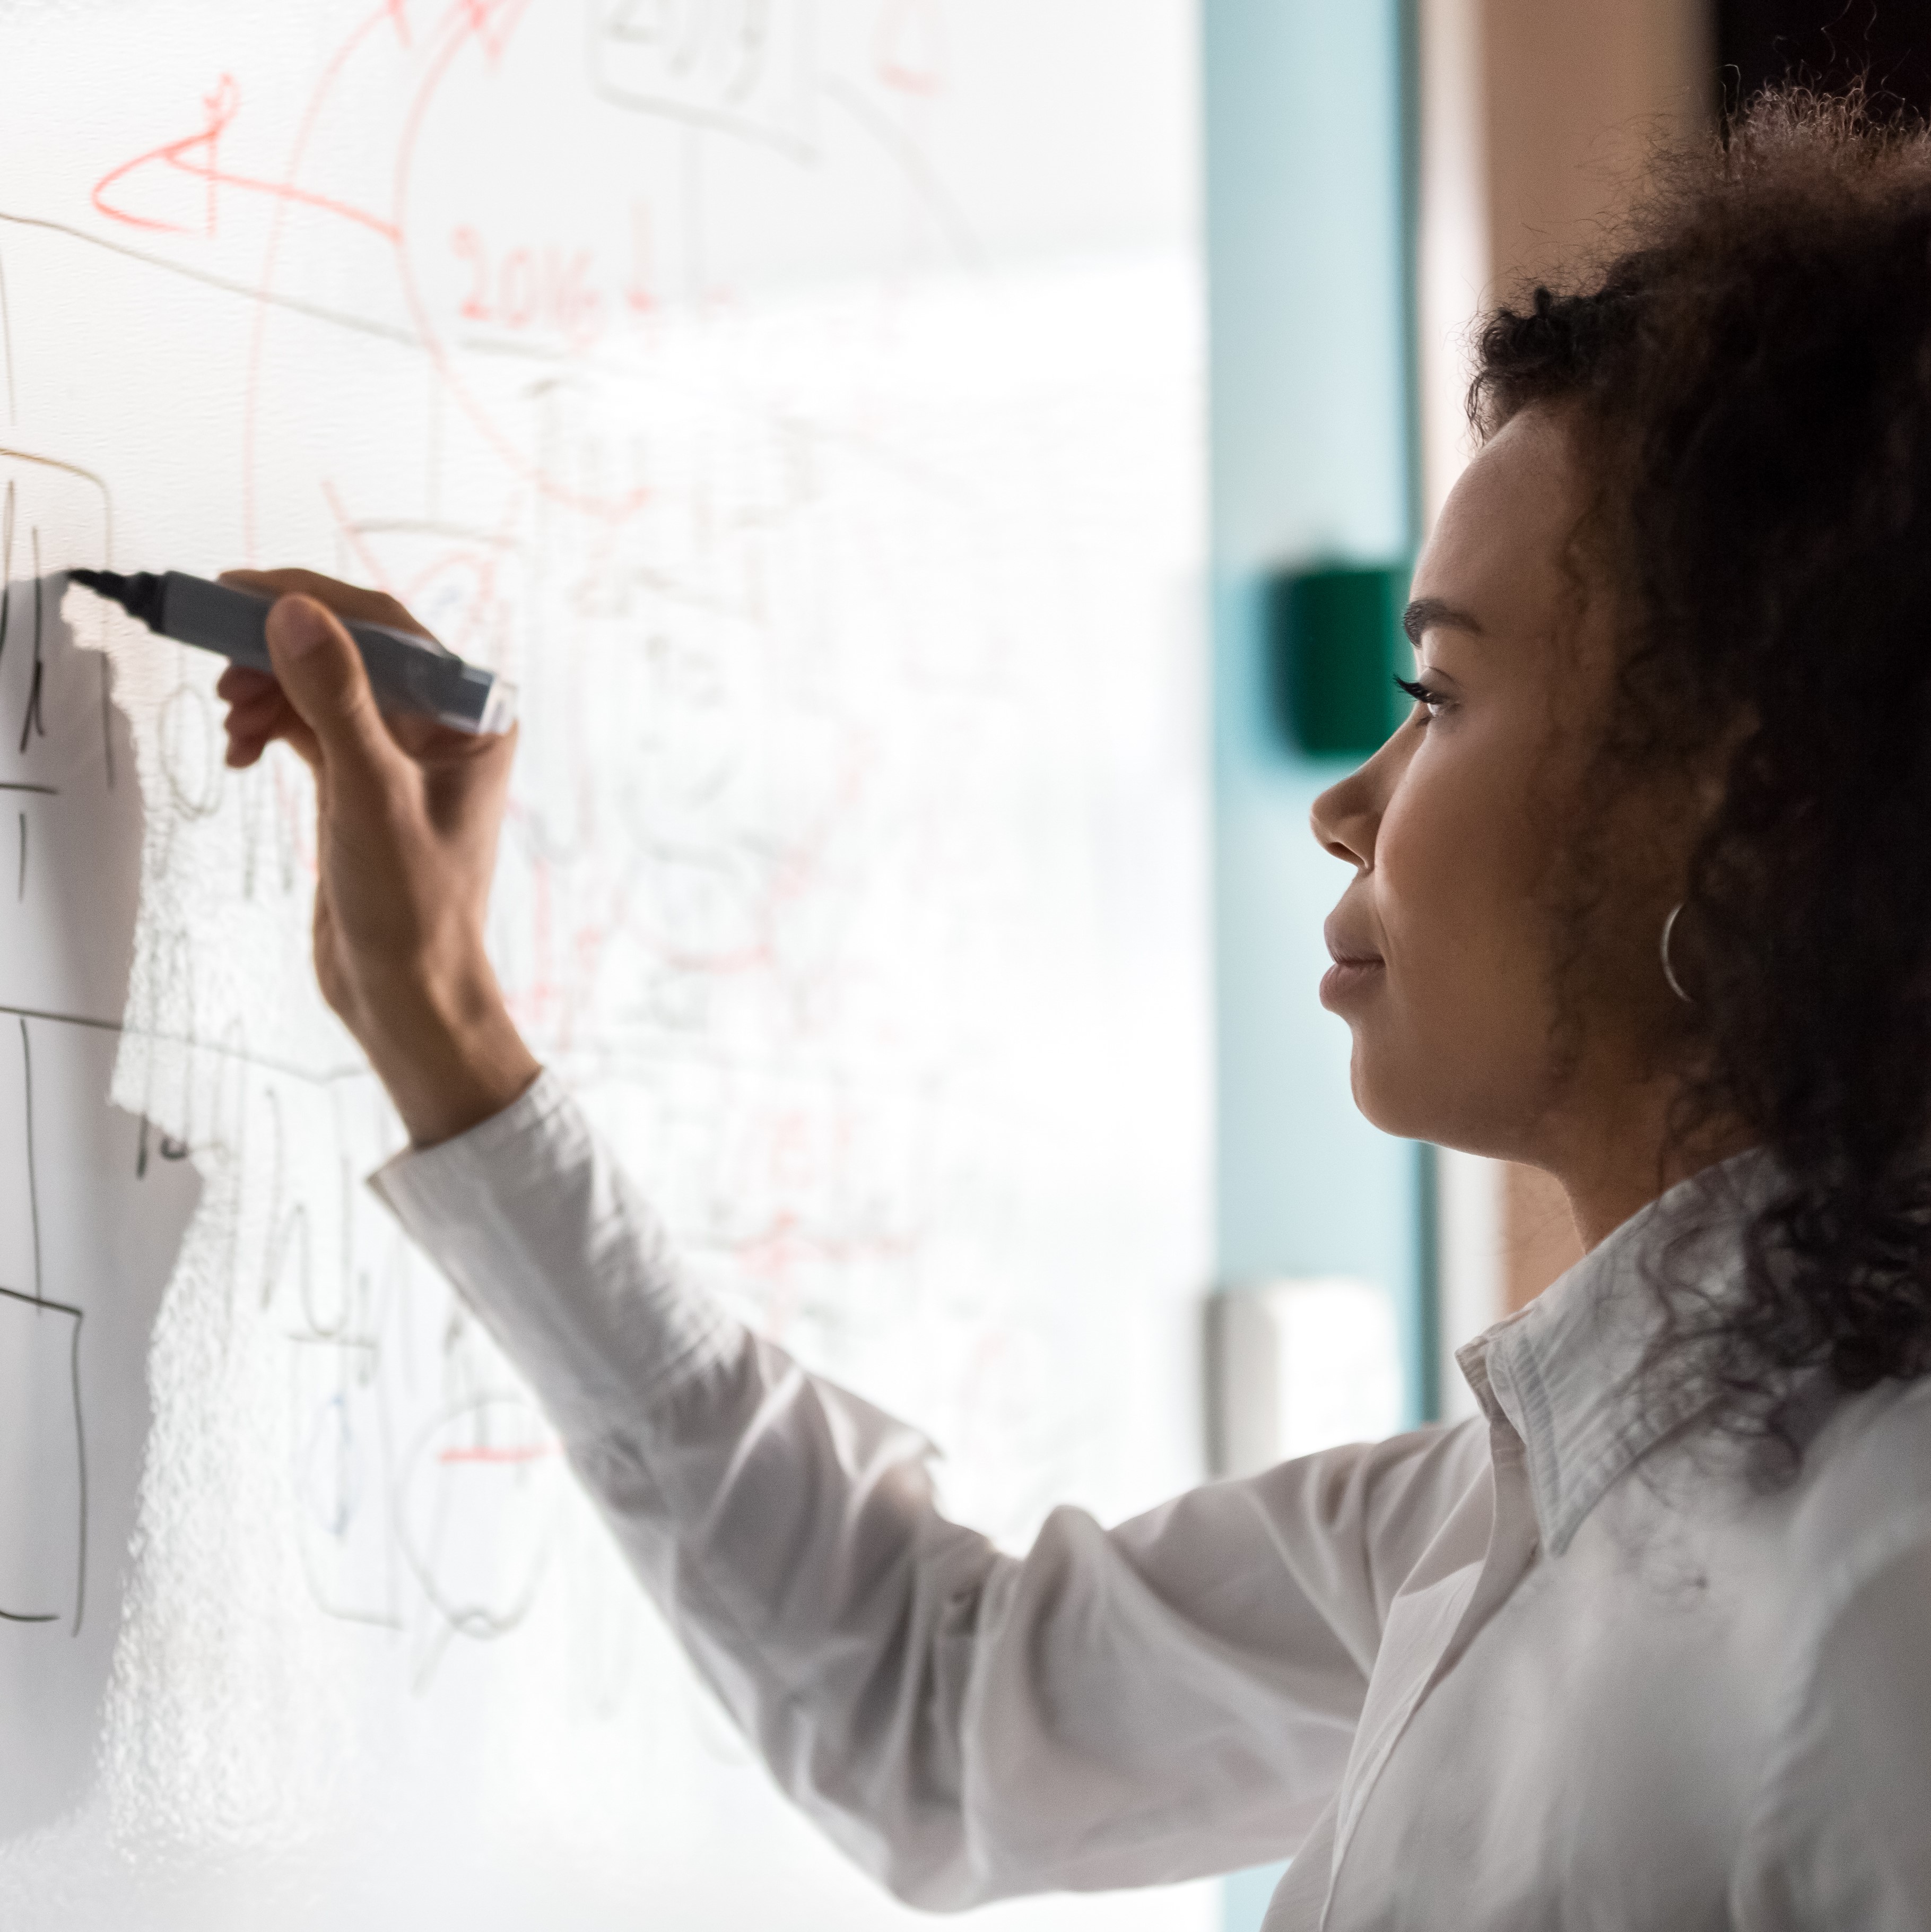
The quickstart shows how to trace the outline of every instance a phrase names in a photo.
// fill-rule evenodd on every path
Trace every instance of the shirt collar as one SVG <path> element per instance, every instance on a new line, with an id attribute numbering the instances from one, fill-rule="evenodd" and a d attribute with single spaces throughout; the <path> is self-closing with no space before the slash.
<path id="1" fill-rule="evenodd" d="M 1638 1371 L 1664 1316 L 1645 1267 L 1672 1237 L 1684 1243 L 1670 1262 L 1672 1276 L 1698 1280 L 1716 1299 L 1726 1298 L 1741 1276 L 1741 1232 L 1773 1178 L 1769 1162 L 1756 1151 L 1737 1156 L 1675 1186 L 1624 1223 L 1529 1305 L 1457 1351 L 1457 1360 L 1492 1424 L 1504 1419 L 1522 1439 L 1542 1545 L 1559 1556 L 1606 1490 L 1659 1441 L 1709 1405 L 1688 1388 L 1644 1394 Z"/>

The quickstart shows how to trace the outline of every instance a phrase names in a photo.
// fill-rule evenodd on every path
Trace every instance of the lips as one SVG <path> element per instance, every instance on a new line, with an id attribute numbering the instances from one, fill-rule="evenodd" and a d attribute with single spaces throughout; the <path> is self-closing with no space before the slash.
<path id="1" fill-rule="evenodd" d="M 1356 940 L 1344 937 L 1336 931 L 1332 917 L 1324 929 L 1324 938 L 1333 963 L 1320 982 L 1319 996 L 1324 1006 L 1334 1007 L 1379 983 L 1386 965 L 1381 956 Z"/>

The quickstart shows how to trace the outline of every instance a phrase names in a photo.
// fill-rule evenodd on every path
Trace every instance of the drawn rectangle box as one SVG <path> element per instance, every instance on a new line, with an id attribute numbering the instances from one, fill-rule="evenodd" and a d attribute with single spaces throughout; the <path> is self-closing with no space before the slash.
<path id="1" fill-rule="evenodd" d="M 0 707 L 0 746 L 18 746 L 22 707 L 28 702 L 34 668 L 42 658 L 34 649 L 36 626 L 43 634 L 61 622 L 65 572 L 76 566 L 113 564 L 112 510 L 106 484 L 90 471 L 54 457 L 7 445 L 0 431 L 0 575 L 4 575 L 7 602 L 4 653 L 9 674 L 4 707 Z M 85 605 L 86 643 L 98 646 L 104 630 L 105 608 L 89 602 Z"/>
<path id="2" fill-rule="evenodd" d="M 31 1106 L 25 1023 L 0 1015 L 0 1287 L 34 1297 L 44 1293 L 39 1256 L 31 1135 Z"/>
<path id="3" fill-rule="evenodd" d="M 78 669 L 70 655 L 56 661 L 53 634 L 61 624 L 65 572 L 76 565 L 112 562 L 112 511 L 105 486 L 89 472 L 64 462 L 0 444 L 0 778 L 32 779 L 30 752 L 44 735 L 46 721 L 71 694 L 54 688 L 48 678 L 73 677 Z M 87 643 L 98 646 L 103 640 L 104 614 L 93 608 L 86 613 Z M 104 660 L 85 665 L 85 674 L 95 688 L 104 674 Z M 91 712 L 97 692 L 89 689 L 87 710 Z"/>
<path id="4" fill-rule="evenodd" d="M 64 612 L 66 571 L 77 565 L 112 562 L 112 509 L 104 483 L 77 466 L 0 443 L 0 833 L 12 834 L 17 816 L 40 823 L 86 764 L 98 760 L 109 694 L 103 609 L 76 612 L 80 635 L 71 640 Z M 0 970 L 10 982 L 18 970 L 14 934 L 0 946 Z M 14 858 L 14 839 L 0 837 L 0 861 Z M 0 862 L 0 880 L 14 885 L 9 867 Z M 94 649 L 76 652 L 69 641 L 83 641 Z"/>
<path id="5" fill-rule="evenodd" d="M 0 1004 L 31 1009 L 113 1013 L 124 988 L 124 964 L 114 943 L 100 944 L 138 866 L 138 808 L 129 770 L 125 798 L 102 808 L 116 781 L 116 743 L 126 751 L 125 725 L 111 704 L 106 605 L 82 593 L 67 600 L 64 573 L 76 565 L 114 563 L 112 507 L 104 483 L 79 466 L 6 442 L 13 433 L 0 428 Z M 6 1243 L 0 1241 L 0 1284 L 25 1287 Z"/>
<path id="6" fill-rule="evenodd" d="M 85 1496 L 82 1456 L 77 1368 L 79 1311 L 0 1288 L 0 1618 L 77 1628 L 82 1601 Z"/>
<path id="7" fill-rule="evenodd" d="M 0 1619 L 77 1624 L 83 1586 L 85 1481 L 78 1378 L 79 1310 L 42 1297 L 28 1045 L 25 1022 L 0 1022 Z"/>

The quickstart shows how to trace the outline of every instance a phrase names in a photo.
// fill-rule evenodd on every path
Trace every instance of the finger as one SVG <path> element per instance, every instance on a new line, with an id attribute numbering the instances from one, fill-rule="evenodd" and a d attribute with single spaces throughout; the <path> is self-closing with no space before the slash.
<path id="1" fill-rule="evenodd" d="M 280 740 L 286 742 L 312 766 L 319 767 L 320 752 L 313 735 L 279 688 L 271 682 L 266 701 L 232 707 L 223 720 L 228 740 L 226 762 L 239 770 L 256 763 L 270 743 Z"/>
<path id="2" fill-rule="evenodd" d="M 225 754 L 226 763 L 235 769 L 243 769 L 257 763 L 271 743 L 279 741 L 286 743 L 314 771 L 319 772 L 322 763 L 321 751 L 313 733 L 297 718 L 280 724 L 273 730 L 262 734 L 232 734 Z"/>
<path id="3" fill-rule="evenodd" d="M 224 730 L 230 741 L 256 741 L 265 745 L 274 738 L 286 720 L 283 709 L 280 704 L 232 712 L 224 721 Z"/>
<path id="4" fill-rule="evenodd" d="M 262 694 L 278 689 L 273 676 L 265 672 L 237 664 L 230 664 L 223 671 L 215 683 L 216 696 L 232 704 L 245 703 Z"/>
<path id="5" fill-rule="evenodd" d="M 316 599 L 299 594 L 280 596 L 268 614 L 265 635 L 277 679 L 288 704 L 312 736 L 320 764 L 358 790 L 386 791 L 401 780 L 407 760 L 390 735 L 378 710 L 360 654 L 337 618 Z"/>
<path id="6" fill-rule="evenodd" d="M 346 584 L 306 569 L 288 568 L 266 572 L 233 571 L 222 573 L 219 582 L 272 598 L 294 593 L 312 598 L 346 620 L 379 623 L 427 638 L 433 635 L 400 602 L 387 593 Z"/>
<path id="7" fill-rule="evenodd" d="M 271 677 L 263 676 L 241 691 L 223 692 L 217 688 L 217 696 L 226 698 L 228 717 L 250 717 L 268 715 L 286 705 L 288 700 L 279 683 Z"/>
<path id="8" fill-rule="evenodd" d="M 295 716 L 278 682 L 266 674 L 249 673 L 247 683 L 238 690 L 225 680 L 217 686 L 217 695 L 226 698 L 227 708 L 223 716 L 223 727 L 230 736 L 258 737 L 266 742 L 281 721 Z"/>

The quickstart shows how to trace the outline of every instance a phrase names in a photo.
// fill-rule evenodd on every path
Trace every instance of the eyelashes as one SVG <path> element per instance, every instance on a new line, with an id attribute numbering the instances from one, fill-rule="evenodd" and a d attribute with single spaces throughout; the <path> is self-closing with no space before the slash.
<path id="1" fill-rule="evenodd" d="M 1422 682 L 1403 678 L 1397 675 L 1393 679 L 1396 686 L 1427 712 L 1428 717 L 1414 721 L 1418 724 L 1426 724 L 1448 701 L 1444 694 Z"/>

